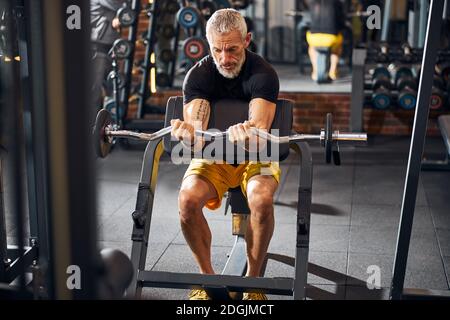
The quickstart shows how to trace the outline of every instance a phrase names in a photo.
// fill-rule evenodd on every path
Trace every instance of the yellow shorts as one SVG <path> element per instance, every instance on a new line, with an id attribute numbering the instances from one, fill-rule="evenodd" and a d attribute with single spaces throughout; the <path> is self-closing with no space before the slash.
<path id="1" fill-rule="evenodd" d="M 306 35 L 307 43 L 308 41 L 309 46 L 316 47 L 331 47 L 332 52 L 336 51 L 342 47 L 343 41 L 343 37 L 341 33 L 337 35 L 332 34 L 316 33 L 311 33 L 309 30 Z"/>
<path id="2" fill-rule="evenodd" d="M 206 204 L 207 208 L 214 210 L 220 207 L 224 193 L 230 188 L 235 188 L 240 186 L 245 197 L 246 195 L 246 190 L 249 179 L 256 175 L 268 175 L 273 176 L 275 180 L 279 183 L 281 172 L 278 162 L 273 162 L 263 163 L 252 161 L 245 163 L 243 163 L 236 167 L 226 163 L 222 164 L 211 163 L 211 161 L 200 159 L 193 159 L 190 164 L 183 178 L 183 180 L 187 177 L 193 175 L 198 175 L 207 179 L 214 187 L 217 193 L 217 198 L 209 200 Z"/>

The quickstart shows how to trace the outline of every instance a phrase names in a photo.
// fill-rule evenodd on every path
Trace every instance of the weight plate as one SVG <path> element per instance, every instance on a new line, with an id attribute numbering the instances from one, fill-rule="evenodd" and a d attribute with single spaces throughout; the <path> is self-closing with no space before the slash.
<path id="1" fill-rule="evenodd" d="M 131 43 L 128 41 L 124 39 L 117 39 L 113 44 L 113 49 L 115 56 L 119 59 L 124 59 L 129 57 L 131 53 L 132 48 L 131 47 Z"/>
<path id="2" fill-rule="evenodd" d="M 372 77 L 372 79 L 385 78 L 390 79 L 391 77 L 391 75 L 388 69 L 384 67 L 377 67 L 376 69 L 375 67 Z"/>
<path id="3" fill-rule="evenodd" d="M 172 62 L 175 57 L 175 56 L 172 50 L 168 49 L 165 49 L 161 51 L 159 55 L 160 60 L 165 63 L 169 63 Z"/>
<path id="4" fill-rule="evenodd" d="M 184 7 L 178 11 L 177 18 L 177 20 L 182 27 L 186 29 L 194 28 L 198 25 L 200 17 L 200 13 L 199 12 L 196 8 L 190 7 Z"/>
<path id="5" fill-rule="evenodd" d="M 186 39 L 183 45 L 183 51 L 186 57 L 192 60 L 199 60 L 205 56 L 207 55 L 207 44 L 204 39 L 203 39 L 199 37 L 191 37 L 187 39 Z"/>
<path id="6" fill-rule="evenodd" d="M 377 109 L 383 110 L 388 108 L 390 106 L 391 102 L 390 96 L 386 94 L 382 93 L 375 93 L 377 94 L 373 94 L 372 99 L 373 107 Z"/>
<path id="7" fill-rule="evenodd" d="M 94 138 L 94 142 L 95 152 L 98 157 L 105 158 L 109 154 L 112 144 L 112 138 L 105 135 L 105 128 L 112 124 L 112 118 L 110 112 L 102 108 L 98 113 L 96 118 L 93 132 Z"/>
<path id="8" fill-rule="evenodd" d="M 123 7 L 117 11 L 117 18 L 119 19 L 121 27 L 128 27 L 132 25 L 135 21 L 136 19 L 136 15 L 135 11 L 128 7 Z"/>
<path id="9" fill-rule="evenodd" d="M 410 92 L 404 92 L 406 93 L 401 93 L 398 98 L 398 102 L 401 108 L 408 110 L 411 110 L 415 108 L 416 102 L 416 96 L 414 93 Z"/>

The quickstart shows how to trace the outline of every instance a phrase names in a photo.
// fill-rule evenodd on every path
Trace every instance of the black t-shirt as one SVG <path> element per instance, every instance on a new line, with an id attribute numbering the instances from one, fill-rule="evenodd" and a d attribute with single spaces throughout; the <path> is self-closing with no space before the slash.
<path id="1" fill-rule="evenodd" d="M 342 4 L 340 0 L 312 0 L 309 4 L 310 11 L 311 15 L 311 24 L 310 29 L 311 33 L 318 33 L 333 34 L 337 35 L 340 31 L 341 32 L 345 25 L 345 15 Z"/>
<path id="2" fill-rule="evenodd" d="M 184 104 L 188 103 L 195 99 L 204 99 L 210 102 L 222 99 L 238 99 L 250 101 L 255 98 L 261 98 L 276 103 L 279 91 L 279 80 L 277 74 L 270 64 L 258 55 L 246 50 L 246 59 L 239 75 L 233 79 L 228 79 L 222 76 L 218 71 L 214 63 L 212 56 L 208 55 L 194 65 L 189 71 L 184 79 L 183 88 L 183 96 Z"/>

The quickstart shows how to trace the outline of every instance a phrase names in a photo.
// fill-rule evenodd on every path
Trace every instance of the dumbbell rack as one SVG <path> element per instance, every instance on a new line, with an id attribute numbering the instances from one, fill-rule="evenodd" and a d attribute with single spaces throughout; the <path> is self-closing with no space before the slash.
<path id="1" fill-rule="evenodd" d="M 390 64 L 394 64 L 398 67 L 404 67 L 420 69 L 420 65 L 423 53 L 422 49 L 411 49 L 411 53 L 405 57 L 403 49 L 398 47 L 388 48 L 382 45 L 380 48 L 364 47 L 358 47 L 353 50 L 352 83 L 350 124 L 349 125 L 352 132 L 363 132 L 363 109 L 367 101 L 367 92 L 373 88 L 367 86 L 367 80 L 366 76 L 371 68 L 379 66 L 387 68 Z M 448 53 L 444 51 L 439 52 L 439 57 L 445 57 Z M 397 100 L 393 99 L 392 106 L 398 105 Z M 396 97 L 394 89 L 391 95 Z M 387 108 L 387 110 L 392 110 L 392 108 Z"/>
<path id="2" fill-rule="evenodd" d="M 128 112 L 130 91 L 131 91 L 132 75 L 133 64 L 139 21 L 139 14 L 141 11 L 141 5 L 140 0 L 133 0 L 131 4 L 131 9 L 136 12 L 136 18 L 130 29 L 128 40 L 131 44 L 132 49 L 129 57 L 125 60 L 124 67 L 125 85 L 121 93 L 121 104 L 124 109 L 123 116 L 123 128 L 128 130 L 149 131 L 149 132 L 158 130 L 162 128 L 164 124 L 164 120 L 156 120 L 144 119 L 145 109 L 145 100 L 150 94 L 148 86 L 150 75 L 150 70 L 156 67 L 155 61 L 151 59 L 155 42 L 155 36 L 156 24 L 155 13 L 159 8 L 159 1 L 154 0 L 152 5 L 147 11 L 149 18 L 149 24 L 147 34 L 145 41 L 145 56 L 142 67 L 142 75 L 138 91 L 138 107 L 135 119 L 125 119 Z"/>

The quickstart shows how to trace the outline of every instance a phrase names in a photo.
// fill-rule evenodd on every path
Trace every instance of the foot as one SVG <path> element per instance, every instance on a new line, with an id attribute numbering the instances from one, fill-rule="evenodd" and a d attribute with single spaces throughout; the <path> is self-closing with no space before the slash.
<path id="1" fill-rule="evenodd" d="M 201 289 L 193 289 L 189 294 L 189 300 L 211 300 L 209 296 L 207 294 L 205 290 Z"/>
<path id="2" fill-rule="evenodd" d="M 311 78 L 313 81 L 317 81 L 318 77 L 317 79 L 317 74 L 313 73 L 311 74 Z"/>
<path id="3" fill-rule="evenodd" d="M 250 293 L 244 293 L 242 300 L 268 300 L 265 294 L 261 293 L 252 292 Z"/>

